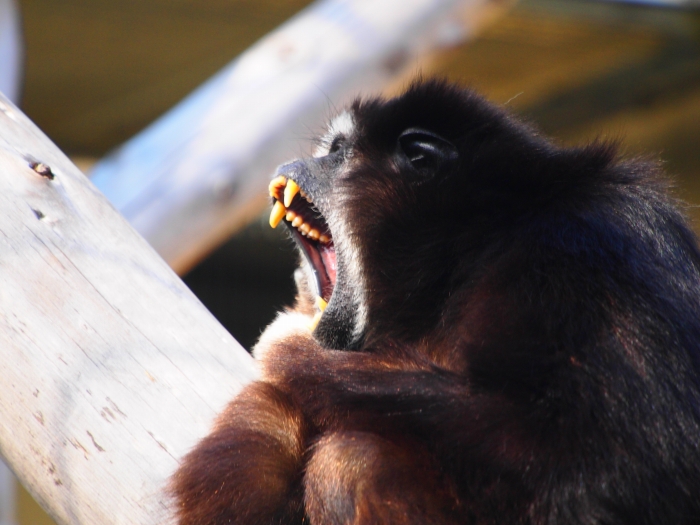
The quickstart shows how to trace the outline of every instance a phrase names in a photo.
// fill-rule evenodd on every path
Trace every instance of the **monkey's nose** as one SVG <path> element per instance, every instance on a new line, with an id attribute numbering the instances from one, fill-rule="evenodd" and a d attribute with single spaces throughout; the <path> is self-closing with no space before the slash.
<path id="1" fill-rule="evenodd" d="M 295 160 L 277 167 L 276 176 L 283 176 L 289 179 L 293 179 L 298 183 L 302 183 L 302 178 L 304 182 L 311 178 L 310 170 L 306 162 L 302 160 Z"/>

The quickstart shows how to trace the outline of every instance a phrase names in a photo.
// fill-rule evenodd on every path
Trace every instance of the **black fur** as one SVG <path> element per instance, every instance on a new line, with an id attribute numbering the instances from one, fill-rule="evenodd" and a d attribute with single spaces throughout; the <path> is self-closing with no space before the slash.
<path id="1" fill-rule="evenodd" d="M 290 523 L 335 524 L 563 524 L 700 525 L 700 258 L 695 238 L 669 194 L 655 163 L 619 160 L 614 144 L 596 143 L 581 148 L 562 148 L 471 92 L 440 82 L 421 82 L 396 99 L 357 101 L 351 106 L 355 131 L 335 141 L 328 155 L 286 165 L 280 170 L 309 192 L 337 244 L 338 276 L 329 305 L 313 335 L 302 326 L 279 337 L 263 335 L 258 351 L 264 379 L 247 387 L 231 404 L 213 432 L 186 459 L 173 481 L 181 525 Z M 303 283 L 296 312 L 312 316 L 313 293 Z M 360 280 L 349 274 L 352 255 L 360 270 Z"/>

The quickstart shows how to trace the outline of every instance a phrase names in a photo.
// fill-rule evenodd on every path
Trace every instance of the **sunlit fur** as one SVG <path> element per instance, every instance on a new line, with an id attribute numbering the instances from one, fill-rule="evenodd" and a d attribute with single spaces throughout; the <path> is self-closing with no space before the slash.
<path id="1" fill-rule="evenodd" d="M 313 154 L 314 157 L 321 157 L 328 154 L 328 152 L 334 140 L 338 137 L 348 137 L 353 135 L 354 129 L 354 121 L 351 113 L 347 111 L 344 111 L 332 119 L 328 126 L 326 133 L 320 138 L 319 143 Z"/>
<path id="2" fill-rule="evenodd" d="M 353 314 L 308 332 L 314 301 L 300 276 L 300 298 L 295 312 L 282 314 L 261 339 L 256 353 L 263 376 L 233 400 L 210 434 L 184 460 L 172 483 L 181 525 L 266 524 L 499 524 L 559 524 L 700 525 L 700 259 L 695 238 L 674 204 L 654 162 L 618 159 L 614 145 L 598 143 L 575 148 L 560 147 L 472 92 L 440 82 L 420 82 L 394 100 L 358 100 L 348 110 L 353 122 L 336 157 L 304 159 L 310 173 L 331 181 L 314 200 L 324 207 L 336 245 L 361 278 L 341 280 L 333 294 L 362 302 L 362 320 Z M 428 130 L 456 148 L 459 161 L 437 174 L 413 171 L 397 139 L 406 129 Z M 351 307 L 339 300 L 335 312 Z M 352 341 L 333 334 L 354 334 Z"/>

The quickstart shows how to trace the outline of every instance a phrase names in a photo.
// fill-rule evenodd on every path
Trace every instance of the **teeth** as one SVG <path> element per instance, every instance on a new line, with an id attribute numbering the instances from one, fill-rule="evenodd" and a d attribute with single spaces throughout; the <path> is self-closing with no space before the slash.
<path id="1" fill-rule="evenodd" d="M 284 205 L 280 202 L 276 201 L 272 209 L 269 220 L 270 226 L 275 229 L 277 226 L 285 216 L 286 212 Z"/>
<path id="2" fill-rule="evenodd" d="M 300 191 L 300 187 L 292 180 L 288 180 L 284 192 L 284 204 L 287 208 L 290 206 L 293 200 L 296 195 Z"/>
<path id="3" fill-rule="evenodd" d="M 319 322 L 321 318 L 322 314 L 322 312 L 317 312 L 319 313 L 316 313 L 311 322 L 309 325 L 309 330 L 312 331 L 315 329 Z"/>
<path id="4" fill-rule="evenodd" d="M 299 194 L 311 204 L 313 201 L 304 190 L 301 189 L 297 183 L 281 175 L 272 180 L 269 185 L 269 192 L 272 197 L 276 199 L 270 214 L 269 222 L 272 228 L 276 228 L 284 218 L 303 235 L 324 244 L 328 244 L 331 240 L 329 236 L 320 232 L 317 228 L 312 228 L 310 224 L 304 222 L 303 218 L 295 212 L 287 209 L 292 203 L 296 195 Z"/>
<path id="5" fill-rule="evenodd" d="M 269 185 L 269 190 L 270 196 L 279 200 L 280 200 L 279 190 L 287 184 L 287 178 L 281 175 L 272 180 Z"/>
<path id="6" fill-rule="evenodd" d="M 314 316 L 308 327 L 310 331 L 314 330 L 318 324 L 322 316 L 322 315 L 328 304 L 322 297 L 318 296 L 316 299 L 316 305 L 319 310 Z"/>

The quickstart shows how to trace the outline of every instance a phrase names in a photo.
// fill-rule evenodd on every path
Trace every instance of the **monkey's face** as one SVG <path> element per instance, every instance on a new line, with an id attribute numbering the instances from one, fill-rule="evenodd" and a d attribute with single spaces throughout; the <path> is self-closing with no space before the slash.
<path id="1" fill-rule="evenodd" d="M 484 131 L 494 112 L 479 99 L 465 98 L 464 93 L 442 92 L 442 85 L 421 85 L 396 100 L 357 102 L 334 120 L 311 158 L 293 161 L 280 167 L 269 189 L 275 203 L 271 217 L 273 226 L 284 220 L 303 253 L 310 290 L 322 314 L 313 334 L 327 348 L 345 349 L 358 348 L 369 338 L 387 335 L 400 340 L 420 339 L 434 325 L 463 265 L 466 252 L 479 242 L 473 226 L 486 223 L 482 211 L 494 208 L 492 203 L 487 203 L 489 182 L 478 174 L 479 158 L 491 155 L 487 143 L 494 130 Z"/>
<path id="2" fill-rule="evenodd" d="M 306 272 L 306 281 L 311 289 L 298 292 L 311 294 L 318 310 L 314 323 L 314 335 L 325 346 L 331 348 L 347 348 L 356 346 L 362 338 L 367 316 L 366 264 L 358 238 L 359 233 L 349 217 L 348 202 L 350 189 L 347 185 L 350 173 L 357 161 L 354 149 L 356 134 L 354 118 L 352 112 L 345 112 L 333 120 L 326 135 L 322 138 L 312 158 L 293 161 L 280 167 L 270 186 L 270 192 L 275 202 L 270 220 L 273 227 L 283 218 L 303 255 L 302 269 Z"/>

